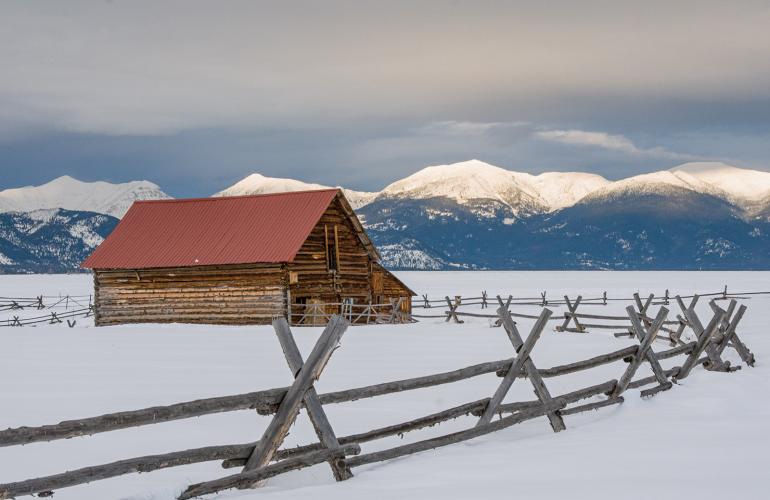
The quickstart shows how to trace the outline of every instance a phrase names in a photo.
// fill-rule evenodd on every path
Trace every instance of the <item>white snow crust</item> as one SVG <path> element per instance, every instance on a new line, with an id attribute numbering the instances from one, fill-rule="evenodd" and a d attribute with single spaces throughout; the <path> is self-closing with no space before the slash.
<path id="1" fill-rule="evenodd" d="M 226 491 L 215 498 L 247 500 L 291 499 L 342 500 L 515 498 L 544 500 L 585 499 L 600 500 L 766 498 L 770 408 L 770 338 L 765 330 L 770 317 L 770 298 L 753 296 L 738 332 L 757 357 L 757 366 L 729 374 L 709 372 L 700 367 L 673 388 L 650 399 L 640 399 L 638 389 L 627 391 L 624 404 L 566 418 L 567 430 L 554 435 L 545 416 L 468 442 L 355 469 L 355 478 L 336 484 L 326 463 L 274 478 L 258 491 Z M 81 318 L 74 329 L 61 325 L 0 329 L 0 428 L 45 424 L 125 410 L 285 386 L 293 379 L 270 326 L 137 325 L 96 328 Z M 355 327 L 348 330 L 316 385 L 319 393 L 435 373 L 514 356 L 506 333 L 483 318 L 467 318 L 464 324 L 446 323 L 438 317 L 413 324 Z M 633 292 L 662 294 L 664 287 L 683 294 L 722 290 L 767 290 L 770 272 L 460 272 L 400 272 L 396 275 L 417 292 L 438 299 L 448 295 L 479 296 L 482 290 L 493 296 L 537 297 L 545 289 L 550 297 L 572 296 L 597 297 L 606 290 L 610 298 L 630 296 Z M 239 411 L 47 443 L 0 448 L 0 484 L 146 454 L 257 440 L 270 420 L 251 411 Z M 338 437 L 402 422 L 492 395 L 501 380 L 492 373 L 461 382 L 324 407 Z M 56 500 L 173 499 L 189 484 L 233 474 L 212 462 L 117 478 L 56 491 Z M 636 344 L 603 331 L 580 334 L 554 333 L 549 327 L 531 353 L 537 366 L 543 368 L 587 358 Z M 93 293 L 90 275 L 0 276 L 0 297 Z M 620 377 L 627 365 L 621 362 L 545 381 L 555 395 Z M 365 453 L 472 427 L 476 418 L 466 416 L 422 431 L 362 444 Z M 285 443 L 286 447 L 318 441 L 305 413 L 300 414 Z M 293 328 L 302 356 L 309 353 L 322 328 Z M 517 379 L 505 401 L 532 400 L 531 384 Z M 618 302 L 606 307 L 590 306 L 587 312 L 621 315 L 627 303 Z M 702 319 L 710 318 L 707 299 L 697 305 Z M 517 325 L 526 337 L 533 322 L 522 318 Z M 539 306 L 515 308 L 519 312 L 540 312 Z M 725 358 L 741 364 L 730 348 Z M 654 343 L 656 351 L 668 348 L 663 341 Z M 645 363 L 637 376 L 651 375 Z M 681 361 L 663 360 L 664 369 Z"/>

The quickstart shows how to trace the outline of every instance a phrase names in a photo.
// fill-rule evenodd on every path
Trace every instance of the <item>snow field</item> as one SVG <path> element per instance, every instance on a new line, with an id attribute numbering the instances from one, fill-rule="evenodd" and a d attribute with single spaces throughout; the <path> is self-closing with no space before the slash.
<path id="1" fill-rule="evenodd" d="M 757 368 L 745 368 L 733 374 L 711 373 L 697 367 L 683 383 L 651 399 L 641 400 L 636 389 L 627 391 L 625 404 L 566 418 L 567 431 L 554 435 L 545 416 L 472 441 L 354 470 L 354 479 L 336 485 L 326 464 L 274 478 L 260 491 L 229 491 L 216 498 L 429 498 L 458 499 L 483 497 L 562 498 L 763 498 L 766 484 L 770 378 L 765 364 L 770 344 L 764 326 L 770 318 L 770 298 L 764 296 L 745 301 L 749 308 L 738 332 L 757 358 Z M 56 423 L 62 420 L 289 385 L 291 377 L 271 328 L 192 325 L 135 325 L 96 329 L 82 319 L 74 329 L 61 325 L 0 329 L 0 428 Z M 482 319 L 468 319 L 461 326 L 436 319 L 409 325 L 350 327 L 316 387 L 320 393 L 440 372 L 513 356 L 504 332 Z M 259 438 L 269 419 L 245 410 L 48 443 L 0 449 L 0 482 L 14 481 L 130 457 L 217 444 L 248 442 Z M 594 297 L 606 290 L 611 298 L 669 290 L 685 294 L 722 290 L 762 290 L 770 288 L 770 273 L 584 272 L 406 272 L 397 274 L 416 291 L 437 298 L 450 295 L 478 296 L 485 288 L 490 295 L 538 296 L 543 289 L 555 300 L 565 293 Z M 491 374 L 458 383 L 325 407 L 337 435 L 342 436 L 400 422 L 492 395 L 500 380 Z M 231 473 L 214 462 L 137 475 L 131 475 L 56 492 L 56 499 L 172 499 L 190 483 L 209 480 Z M 535 347 L 531 358 L 542 368 L 582 359 L 631 345 L 633 341 L 613 338 L 611 333 L 557 334 L 549 327 Z M 65 276 L 0 276 L 0 296 L 91 293 L 89 275 Z M 545 381 L 553 395 L 620 377 L 626 365 L 621 362 Z M 365 453 L 473 426 L 475 418 L 465 417 L 425 430 L 362 445 Z M 301 413 L 284 446 L 317 441 L 305 413 Z M 307 356 L 321 328 L 293 328 L 300 350 Z M 516 380 L 506 402 L 534 399 L 527 380 Z M 582 309 L 620 315 L 627 303 L 614 303 L 607 307 L 592 306 Z M 702 318 L 709 318 L 707 300 L 698 305 Z M 663 361 L 664 369 L 681 363 L 682 357 Z M 532 321 L 518 323 L 523 336 L 528 334 Z M 730 350 L 726 358 L 739 365 L 740 359 Z M 539 308 L 516 308 L 516 312 L 538 312 Z M 645 363 L 637 377 L 651 374 Z"/>

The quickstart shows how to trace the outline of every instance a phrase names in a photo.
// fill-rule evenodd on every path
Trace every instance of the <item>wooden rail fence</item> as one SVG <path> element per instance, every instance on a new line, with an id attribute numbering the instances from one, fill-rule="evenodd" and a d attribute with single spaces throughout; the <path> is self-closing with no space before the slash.
<path id="1" fill-rule="evenodd" d="M 539 369 L 531 356 L 553 313 L 545 307 L 535 319 L 527 337 L 522 336 L 507 303 L 501 300 L 495 316 L 511 344 L 511 357 L 445 372 L 322 394 L 313 388 L 351 321 L 342 315 L 332 315 L 307 359 L 302 359 L 286 318 L 275 319 L 273 326 L 294 379 L 292 386 L 243 394 L 199 400 L 98 416 L 38 427 L 21 427 L 0 431 L 0 447 L 64 439 L 229 411 L 250 410 L 273 416 L 258 441 L 207 447 L 139 457 L 12 483 L 0 484 L 0 499 L 29 495 L 49 496 L 55 490 L 131 473 L 149 471 L 220 459 L 224 468 L 243 467 L 240 472 L 190 486 L 178 496 L 182 500 L 234 488 L 255 488 L 274 475 L 327 461 L 336 480 L 350 480 L 354 468 L 477 438 L 544 415 L 555 433 L 567 429 L 565 417 L 622 403 L 629 389 L 653 386 L 640 391 L 644 398 L 673 388 L 675 382 L 686 378 L 696 366 L 703 365 L 715 371 L 732 371 L 741 367 L 732 367 L 721 357 L 727 348 L 735 349 L 746 364 L 753 367 L 754 357 L 739 338 L 736 329 L 747 308 L 732 299 L 725 310 L 712 301 L 712 316 L 705 327 L 695 312 L 695 296 L 687 306 L 679 296 L 675 298 L 696 338 L 656 353 L 653 343 L 668 321 L 669 309 L 662 304 L 653 317 L 651 300 L 626 307 L 626 319 L 635 344 L 605 354 L 559 366 Z M 398 423 L 359 434 L 337 437 L 323 406 L 456 382 L 494 372 L 502 379 L 492 395 L 406 422 Z M 476 423 L 467 429 L 379 451 L 361 453 L 363 443 L 425 428 L 463 416 L 477 417 Z M 625 363 L 619 377 L 561 395 L 552 395 L 544 380 L 617 362 Z M 295 448 L 279 448 L 303 407 L 318 435 L 318 442 Z M 537 400 L 503 403 L 512 385 L 524 377 L 533 386 Z M 682 356 L 680 365 L 664 371 L 659 361 Z M 583 302 L 577 299 L 569 303 L 569 319 L 580 319 L 577 307 Z M 635 379 L 639 367 L 647 362 L 654 375 Z M 456 308 L 450 316 L 458 320 Z"/>
<path id="2" fill-rule="evenodd" d="M 88 318 L 94 315 L 94 307 L 90 296 L 76 296 L 50 297 L 41 295 L 34 298 L 0 298 L 0 311 L 11 311 L 11 316 L 0 322 L 0 327 L 11 327 L 32 326 L 40 324 L 66 324 L 70 327 L 74 327 L 78 318 Z M 399 298 L 386 303 L 353 303 L 349 302 L 327 303 L 314 303 L 303 305 L 299 308 L 295 305 L 293 309 L 287 306 L 287 317 L 293 326 L 324 326 L 336 313 L 344 316 L 352 325 L 373 324 L 396 324 L 413 322 L 411 315 L 404 311 L 402 305 L 405 299 Z M 35 312 L 31 316 L 16 312 L 34 308 Z M 43 301 L 48 301 L 47 306 Z"/>

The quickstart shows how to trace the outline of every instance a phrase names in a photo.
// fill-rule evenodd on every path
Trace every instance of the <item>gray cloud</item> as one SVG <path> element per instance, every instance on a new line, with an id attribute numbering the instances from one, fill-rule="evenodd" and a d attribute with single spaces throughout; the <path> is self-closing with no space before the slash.
<path id="1" fill-rule="evenodd" d="M 4 183 L 45 180 L 25 166 L 37 165 L 40 172 L 57 169 L 34 161 L 49 157 L 70 168 L 100 176 L 108 169 L 118 178 L 135 177 L 146 170 L 161 178 L 190 184 L 180 192 L 201 193 L 216 183 L 256 170 L 336 183 L 351 182 L 371 188 L 422 166 L 478 157 L 512 168 L 540 171 L 547 169 L 587 169 L 615 177 L 664 166 L 688 158 L 729 158 L 755 168 L 766 166 L 770 147 L 770 6 L 764 1 L 537 2 L 479 1 L 376 2 L 372 1 L 293 2 L 111 1 L 32 2 L 10 0 L 3 3 L 0 18 L 0 163 Z M 332 182 L 323 175 L 345 176 Z"/>
<path id="2" fill-rule="evenodd" d="M 617 134 L 609 134 L 605 132 L 574 130 L 539 130 L 534 132 L 533 136 L 539 139 L 557 142 L 569 145 L 600 148 L 625 153 L 632 155 L 686 161 L 697 160 L 697 156 L 673 152 L 661 147 L 656 147 L 641 149 L 625 136 Z"/>
<path id="3" fill-rule="evenodd" d="M 0 84 L 0 96 L 16 103 L 26 116 L 67 131 L 119 134 L 159 134 L 204 127 L 293 124 L 301 120 L 322 123 L 393 116 L 420 120 L 453 119 L 460 115 L 471 121 L 496 121 L 496 110 L 519 108 L 532 115 L 543 114 L 542 103 L 595 96 L 655 99 L 660 96 L 713 100 L 770 98 L 770 40 L 766 28 L 770 23 L 770 10 L 765 2 L 646 2 L 642 5 L 617 2 L 342 2 L 206 2 L 186 1 L 38 2 L 13 1 L 4 3 L 0 34 L 0 61 L 7 70 Z"/>

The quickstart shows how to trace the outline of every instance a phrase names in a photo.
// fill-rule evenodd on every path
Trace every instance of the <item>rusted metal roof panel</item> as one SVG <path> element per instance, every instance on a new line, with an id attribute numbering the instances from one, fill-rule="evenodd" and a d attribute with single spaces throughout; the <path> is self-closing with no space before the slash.
<path id="1" fill-rule="evenodd" d="M 85 268 L 114 269 L 131 269 L 255 263 L 272 263 L 291 262 L 324 212 L 338 193 L 336 189 L 233 197 L 142 201 L 135 202 L 115 229 L 81 266 Z"/>

